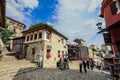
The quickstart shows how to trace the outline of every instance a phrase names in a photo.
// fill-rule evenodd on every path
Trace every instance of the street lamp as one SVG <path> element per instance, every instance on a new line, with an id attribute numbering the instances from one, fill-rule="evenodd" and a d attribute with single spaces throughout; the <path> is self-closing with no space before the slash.
<path id="1" fill-rule="evenodd" d="M 101 28 L 102 24 L 103 23 L 99 22 L 95 25 L 98 26 L 99 31 L 100 30 L 102 30 L 102 26 Z"/>

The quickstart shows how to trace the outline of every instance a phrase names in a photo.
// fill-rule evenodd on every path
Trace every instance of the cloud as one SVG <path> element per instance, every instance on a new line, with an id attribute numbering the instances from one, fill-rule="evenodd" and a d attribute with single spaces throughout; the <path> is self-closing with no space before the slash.
<path id="1" fill-rule="evenodd" d="M 98 31 L 96 26 L 97 20 L 98 22 L 98 17 L 100 13 L 100 8 L 102 0 L 58 0 L 58 5 L 56 5 L 55 15 L 53 15 L 53 19 L 54 19 L 57 21 L 53 24 L 56 26 L 57 30 L 58 30 L 65 35 L 71 40 L 75 39 L 76 38 L 81 38 L 88 42 L 88 44 L 92 43 L 93 42 L 97 44 L 99 42 L 93 41 L 95 40 L 90 41 L 90 39 L 94 36 L 95 36 Z M 103 43 L 102 37 L 97 37 L 100 43 Z"/>
<path id="2" fill-rule="evenodd" d="M 24 22 L 22 23 L 26 22 L 27 25 L 31 23 L 31 18 L 30 20 L 32 10 L 34 10 L 38 5 L 38 0 L 5 0 L 7 1 L 6 6 L 7 4 L 6 9 L 6 14 L 7 16 L 20 21 L 20 22 Z"/>

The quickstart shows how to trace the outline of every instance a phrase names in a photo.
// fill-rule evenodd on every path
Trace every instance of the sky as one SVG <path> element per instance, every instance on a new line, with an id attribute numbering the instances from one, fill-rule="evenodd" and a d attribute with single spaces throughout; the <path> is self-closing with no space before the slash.
<path id="1" fill-rule="evenodd" d="M 101 34 L 97 34 L 98 30 L 96 24 L 98 22 L 102 22 L 104 28 L 104 19 L 103 19 L 99 17 L 100 13 L 100 11 L 102 0 L 5 0 L 7 1 L 6 5 L 6 16 L 10 17 L 23 23 L 26 25 L 26 29 L 28 29 L 31 24 L 34 24 L 40 22 L 49 23 L 47 24 L 53 25 L 56 30 L 64 35 L 70 39 L 67 41 L 72 41 L 77 38 L 77 39 L 81 39 L 85 40 L 88 46 L 91 44 L 96 44 L 94 45 L 100 46 L 101 44 L 105 44 L 104 43 L 103 37 L 101 32 Z"/>

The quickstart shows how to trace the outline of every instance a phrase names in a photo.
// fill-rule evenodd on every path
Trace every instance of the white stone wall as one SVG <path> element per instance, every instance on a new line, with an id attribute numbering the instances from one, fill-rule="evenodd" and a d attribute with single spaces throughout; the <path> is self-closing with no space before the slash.
<path id="1" fill-rule="evenodd" d="M 44 50 L 44 67 L 55 68 L 56 67 L 56 63 L 58 59 L 59 61 L 58 55 L 58 51 L 59 49 L 62 56 L 62 51 L 64 51 L 64 54 L 68 53 L 68 49 L 66 45 L 66 40 L 62 37 L 53 33 L 51 35 L 51 40 L 49 41 L 45 41 L 45 45 L 44 48 L 45 46 Z M 47 46 L 46 48 L 47 45 L 51 45 L 52 46 L 50 54 L 51 54 L 51 56 L 48 60 L 46 57 L 47 51 Z M 62 40 L 60 39 L 63 39 L 64 43 L 65 44 L 62 44 Z M 66 48 L 63 47 L 66 46 Z"/>
<path id="2" fill-rule="evenodd" d="M 44 46 L 42 41 L 40 41 L 38 42 L 26 44 L 29 45 L 27 49 L 27 55 L 26 59 L 31 60 L 32 60 L 41 52 L 39 51 L 43 51 L 43 48 Z M 32 48 L 35 48 L 35 55 L 32 54 Z"/>
<path id="3" fill-rule="evenodd" d="M 66 45 L 66 41 L 65 38 L 59 35 L 54 33 L 55 32 L 50 32 L 50 39 L 47 39 L 46 36 L 47 36 L 46 33 L 47 31 L 43 29 L 44 30 L 39 30 L 26 34 L 25 43 L 26 44 L 28 45 L 27 52 L 27 58 L 25 59 L 33 60 L 34 57 L 39 53 L 40 53 L 40 50 L 43 51 L 43 57 L 44 55 L 43 60 L 43 67 L 52 68 L 56 67 L 56 63 L 59 58 L 58 57 L 58 51 L 59 49 L 62 56 L 62 51 L 64 51 L 64 54 L 68 53 L 68 49 Z M 41 39 L 37 38 L 38 39 L 34 40 L 34 34 L 38 33 L 36 34 L 39 35 L 39 32 L 42 32 L 42 37 Z M 46 58 L 47 50 L 48 49 L 47 46 L 51 46 L 50 50 L 49 48 L 51 56 L 49 59 Z M 32 55 L 32 48 L 35 48 L 35 55 Z M 33 40 L 30 40 L 30 35 L 33 35 Z M 29 36 L 29 41 L 27 41 L 27 36 Z"/>
<path id="4" fill-rule="evenodd" d="M 6 17 L 6 22 L 8 26 L 8 28 L 10 31 L 14 31 L 15 29 L 15 33 L 14 36 L 18 37 L 22 36 L 22 31 L 23 31 L 25 26 L 22 24 L 11 19 L 7 18 Z"/>

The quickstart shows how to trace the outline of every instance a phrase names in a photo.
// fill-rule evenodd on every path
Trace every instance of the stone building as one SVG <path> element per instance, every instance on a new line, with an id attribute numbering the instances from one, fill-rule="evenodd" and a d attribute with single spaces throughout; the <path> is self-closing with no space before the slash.
<path id="1" fill-rule="evenodd" d="M 92 58 L 93 60 L 94 57 L 92 49 L 88 48 L 89 59 L 90 58 Z"/>
<path id="2" fill-rule="evenodd" d="M 24 31 L 25 30 L 25 24 L 22 23 L 9 17 L 6 17 L 6 28 L 9 30 L 13 32 L 13 35 L 9 39 L 10 40 L 10 50 L 12 50 L 16 52 L 15 49 L 13 50 L 13 44 L 15 44 L 13 43 L 13 40 L 16 40 L 16 37 L 17 39 L 23 36 L 22 31 Z M 17 38 L 17 37 L 19 37 Z M 15 39 L 14 39 L 15 38 Z"/>
<path id="3" fill-rule="evenodd" d="M 111 46 L 112 44 L 113 50 L 115 55 L 120 55 L 120 0 L 102 0 L 101 13 L 101 15 L 100 16 L 104 18 L 105 22 L 106 28 L 102 29 L 101 32 L 108 32 L 111 40 L 112 41 Z"/>
<path id="4" fill-rule="evenodd" d="M 75 39 L 74 41 L 80 45 L 82 46 L 86 46 L 86 41 L 85 41 L 82 39 Z"/>
<path id="5" fill-rule="evenodd" d="M 91 44 L 90 47 L 90 49 L 94 49 L 92 48 L 97 49 L 97 46 L 93 44 Z"/>
<path id="6" fill-rule="evenodd" d="M 48 68 L 56 67 L 56 63 L 57 61 L 60 57 L 60 55 L 63 55 L 68 53 L 68 49 L 66 45 L 66 42 L 67 38 L 63 35 L 51 27 L 45 24 L 43 25 L 39 25 L 39 26 L 32 29 L 27 30 L 22 33 L 25 35 L 25 44 L 23 52 L 24 58 L 28 59 L 26 60 L 34 61 L 36 60 L 36 56 L 39 55 L 41 56 L 43 64 L 43 67 L 50 67 Z"/>
<path id="7" fill-rule="evenodd" d="M 13 37 L 18 37 L 22 36 L 22 32 L 25 28 L 25 24 L 22 23 L 16 20 L 9 17 L 6 17 L 6 26 L 8 29 L 9 30 L 14 32 Z"/>
<path id="8" fill-rule="evenodd" d="M 88 59 L 89 57 L 88 51 L 88 47 L 84 46 L 80 46 L 80 56 L 84 59 Z"/>
<path id="9" fill-rule="evenodd" d="M 88 59 L 89 57 L 88 51 L 88 47 L 84 46 L 85 44 L 86 43 L 82 44 L 81 41 L 77 40 L 76 42 L 71 42 L 67 44 L 68 48 L 68 52 L 71 56 L 70 55 L 70 59 L 75 60 L 77 60 L 81 58 L 84 59 Z M 81 40 L 81 39 L 80 38 L 80 40 Z M 77 42 L 78 41 L 80 42 Z M 85 42 L 85 41 L 84 40 L 84 42 Z"/>
<path id="10" fill-rule="evenodd" d="M 23 49 L 25 38 L 24 36 L 20 37 L 17 37 L 12 39 L 13 41 L 12 47 L 13 45 L 12 50 L 12 51 L 16 53 L 15 56 L 17 59 L 23 59 L 23 53 L 22 55 Z"/>
<path id="11" fill-rule="evenodd" d="M 67 42 L 68 50 L 69 59 L 74 60 L 78 60 L 80 57 L 80 51 L 78 43 L 74 42 L 69 42 L 68 44 Z"/>

